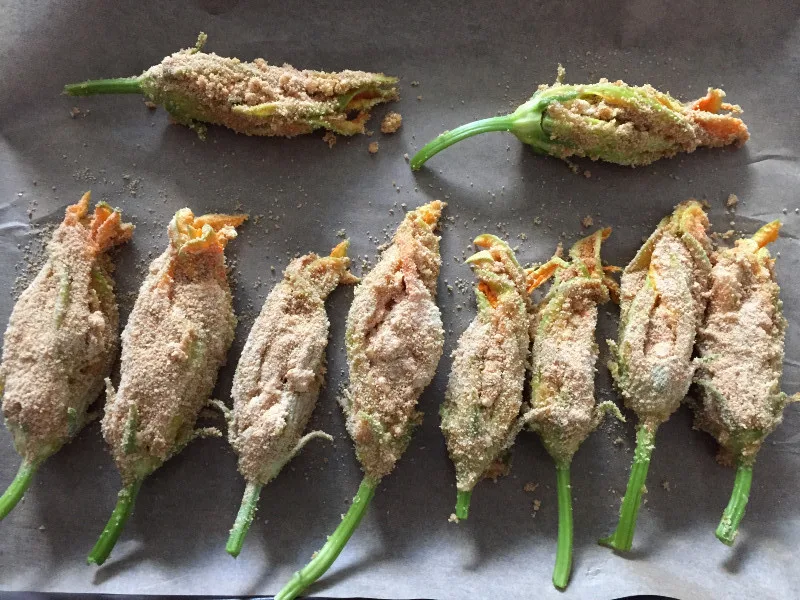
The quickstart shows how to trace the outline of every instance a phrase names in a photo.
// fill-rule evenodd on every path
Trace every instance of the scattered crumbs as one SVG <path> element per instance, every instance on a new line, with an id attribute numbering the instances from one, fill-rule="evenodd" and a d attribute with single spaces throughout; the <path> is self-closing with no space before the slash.
<path id="1" fill-rule="evenodd" d="M 542 222 L 541 218 L 537 216 L 538 217 L 534 217 L 533 221 L 534 225 L 538 225 L 537 226 L 542 224 Z"/>
<path id="2" fill-rule="evenodd" d="M 390 134 L 395 133 L 399 129 L 402 124 L 402 117 L 399 113 L 395 112 L 389 112 L 382 121 L 380 128 L 381 132 L 385 134 Z"/>
<path id="3" fill-rule="evenodd" d="M 523 491 L 527 493 L 532 493 L 538 488 L 539 484 L 534 482 L 528 482 L 523 486 Z"/>
<path id="4" fill-rule="evenodd" d="M 45 525 L 41 524 L 38 528 L 39 531 L 45 531 L 46 529 Z"/>
<path id="5" fill-rule="evenodd" d="M 77 107 L 73 107 L 70 111 L 70 115 L 73 119 L 81 115 L 82 114 L 81 110 Z"/>
<path id="6" fill-rule="evenodd" d="M 538 511 L 540 510 L 541 506 L 541 500 L 539 499 L 534 499 L 533 502 L 532 508 L 533 512 L 533 516 L 535 516 Z"/>
<path id="7" fill-rule="evenodd" d="M 343 229 L 341 229 L 336 232 L 336 236 L 343 239 L 346 238 L 346 231 Z"/>
<path id="8" fill-rule="evenodd" d="M 413 81 L 409 84 L 413 87 L 418 87 L 420 86 L 420 82 L 415 80 L 416 81 Z"/>
<path id="9" fill-rule="evenodd" d="M 593 226 L 593 220 L 591 216 L 587 215 L 581 221 L 582 226 L 585 228 L 589 228 Z"/>
<path id="10" fill-rule="evenodd" d="M 156 109 L 158 105 L 153 102 L 149 100 L 145 100 L 144 103 L 147 108 L 151 110 L 155 110 Z"/>
<path id="11" fill-rule="evenodd" d="M 664 490 L 668 492 L 671 492 L 671 485 L 669 481 L 667 480 L 663 480 L 665 481 L 662 481 L 661 485 Z"/>
<path id="12" fill-rule="evenodd" d="M 617 447 L 624 445 L 624 440 L 622 437 L 618 437 L 613 440 L 612 444 Z"/>
<path id="13" fill-rule="evenodd" d="M 329 148 L 331 148 L 336 144 L 337 140 L 337 136 L 331 131 L 327 131 L 322 138 L 323 141 L 328 144 Z"/>
<path id="14" fill-rule="evenodd" d="M 368 147 L 368 150 L 370 154 L 375 154 L 379 151 L 379 146 L 378 142 L 371 142 Z"/>
<path id="15" fill-rule="evenodd" d="M 583 172 L 583 176 L 588 179 L 591 178 L 592 175 L 590 170 L 586 170 Z"/>
<path id="16" fill-rule="evenodd" d="M 455 523 L 459 523 L 459 519 L 456 515 L 455 513 L 451 513 L 448 519 L 448 522 Z"/>
<path id="17" fill-rule="evenodd" d="M 570 171 L 574 174 L 578 174 L 580 171 L 578 165 L 573 162 L 569 160 L 565 159 L 565 161 Z"/>
<path id="18" fill-rule="evenodd" d="M 739 201 L 738 197 L 734 194 L 730 194 L 727 199 L 725 204 L 727 208 L 732 209 L 736 208 L 737 206 Z"/>
<path id="19" fill-rule="evenodd" d="M 408 153 L 404 153 L 403 157 L 406 162 L 409 162 L 410 159 Z"/>
<path id="20" fill-rule="evenodd" d="M 702 199 L 701 201 L 700 199 L 700 204 L 706 209 L 711 209 L 711 206 L 707 199 Z"/>
<path id="21" fill-rule="evenodd" d="M 424 98 L 423 97 L 422 95 L 418 95 L 416 99 L 418 100 L 416 101 L 420 101 Z"/>

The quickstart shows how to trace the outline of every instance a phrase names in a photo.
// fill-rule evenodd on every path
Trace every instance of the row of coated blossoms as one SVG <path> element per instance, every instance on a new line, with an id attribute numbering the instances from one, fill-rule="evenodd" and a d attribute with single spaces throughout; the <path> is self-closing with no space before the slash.
<path id="1" fill-rule="evenodd" d="M 296 573 L 277 598 L 295 598 L 330 567 L 358 526 L 379 484 L 402 456 L 422 415 L 416 409 L 418 398 L 433 378 L 443 347 L 444 333 L 435 295 L 441 261 L 436 230 L 445 203 L 434 201 L 407 213 L 375 268 L 359 280 L 349 270 L 346 241 L 326 256 L 309 254 L 293 260 L 267 299 L 247 338 L 234 375 L 231 407 L 209 399 L 234 337 L 236 322 L 223 251 L 246 215 L 195 215 L 188 209 L 179 210 L 169 224 L 169 246 L 152 264 L 122 335 L 119 386 L 108 380 L 119 348 L 119 322 L 109 250 L 131 238 L 133 227 L 102 202 L 90 216 L 88 192 L 67 214 L 48 245 L 48 261 L 14 307 L 5 337 L 2 362 L 3 412 L 23 464 L 0 502 L 0 519 L 20 500 L 39 465 L 74 437 L 88 421 L 89 407 L 105 387 L 106 402 L 102 430 L 124 483 L 113 513 L 88 559 L 102 565 L 118 540 L 145 478 L 197 437 L 223 435 L 217 428 L 196 428 L 199 412 L 211 402 L 226 415 L 228 440 L 237 454 L 246 489 L 226 549 L 234 557 L 240 553 L 262 490 L 310 439 L 331 437 L 320 430 L 304 434 L 324 380 L 329 324 L 324 300 L 340 284 L 357 284 L 347 320 L 346 345 L 350 381 L 340 403 L 365 477 L 343 521 L 308 565 Z M 734 492 L 716 535 L 731 544 L 745 510 L 755 457 L 766 436 L 779 424 L 789 398 L 779 390 L 785 329 L 773 263 L 766 246 L 778 237 L 779 222 L 770 223 L 732 248 L 714 251 L 707 235 L 708 219 L 699 202 L 688 200 L 662 221 L 625 270 L 619 287 L 599 254 L 611 229 L 599 230 L 536 268 L 523 269 L 507 242 L 485 233 L 474 240 L 479 251 L 467 260 L 476 274 L 477 316 L 459 339 L 441 412 L 441 427 L 455 468 L 457 497 L 454 521 L 467 519 L 472 491 L 480 480 L 507 472 L 508 452 L 521 429 L 536 431 L 556 465 L 560 531 L 552 583 L 565 589 L 572 569 L 572 522 L 570 464 L 579 447 L 608 411 L 623 419 L 613 402 L 595 403 L 594 380 L 598 349 L 595 337 L 599 305 L 611 301 L 621 303 L 620 328 L 609 367 L 625 403 L 640 419 L 634 465 L 616 533 L 601 542 L 619 551 L 630 549 L 657 427 L 675 411 L 695 381 L 703 393 L 695 405 L 699 426 L 712 433 L 738 469 Z M 536 303 L 530 294 L 552 278 L 552 285 Z M 531 396 L 522 394 L 528 370 Z"/>

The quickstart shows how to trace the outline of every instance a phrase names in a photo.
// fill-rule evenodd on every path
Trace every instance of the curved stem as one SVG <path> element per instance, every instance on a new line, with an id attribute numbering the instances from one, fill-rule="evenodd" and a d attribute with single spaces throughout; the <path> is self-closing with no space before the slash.
<path id="1" fill-rule="evenodd" d="M 117 503 L 107 524 L 89 555 L 87 559 L 88 564 L 102 565 L 108 557 L 113 549 L 129 517 L 132 513 L 135 501 L 143 480 L 137 480 L 120 490 Z"/>
<path id="2" fill-rule="evenodd" d="M 720 522 L 716 530 L 716 537 L 721 541 L 727 545 L 732 545 L 736 537 L 739 525 L 744 515 L 749 496 L 752 480 L 753 470 L 752 465 L 748 465 L 740 464 L 737 469 L 735 481 L 732 493 L 728 504 L 724 511 Z"/>
<path id="3" fill-rule="evenodd" d="M 295 573 L 291 579 L 275 597 L 275 600 L 290 600 L 294 599 L 326 572 L 341 552 L 360 522 L 376 490 L 377 483 L 365 477 L 362 481 L 350 507 L 337 528 L 324 545 L 307 565 Z"/>
<path id="4" fill-rule="evenodd" d="M 85 82 L 65 85 L 64 89 L 64 93 L 71 96 L 87 96 L 99 94 L 128 94 L 141 93 L 141 76 L 133 77 L 106 79 L 90 80 Z"/>
<path id="5" fill-rule="evenodd" d="M 617 551 L 627 551 L 631 549 L 639 510 L 643 494 L 646 490 L 645 483 L 654 445 L 656 429 L 645 425 L 639 425 L 637 432 L 637 441 L 632 468 L 625 495 L 623 499 L 618 526 L 612 535 L 599 541 L 599 543 Z"/>
<path id="6" fill-rule="evenodd" d="M 235 558 L 238 556 L 241 551 L 245 537 L 253 520 L 256 511 L 262 485 L 252 482 L 247 482 L 243 496 L 241 505 L 226 545 L 226 551 Z"/>
<path id="7" fill-rule="evenodd" d="M 556 559 L 552 577 L 553 585 L 562 590 L 566 588 L 570 578 L 572 566 L 573 542 L 573 521 L 570 476 L 570 466 L 557 466 L 556 472 L 557 476 L 558 512 L 558 537 Z"/>
<path id="8" fill-rule="evenodd" d="M 40 463 L 32 463 L 24 460 L 21 464 L 16 475 L 11 483 L 0 498 L 0 520 L 6 517 L 22 498 L 28 488 L 37 469 Z"/>
<path id="9" fill-rule="evenodd" d="M 466 520 L 468 517 L 472 491 L 463 491 L 459 490 L 457 493 L 457 501 L 455 511 L 456 517 L 460 520 Z"/>
<path id="10" fill-rule="evenodd" d="M 416 153 L 410 162 L 412 170 L 418 170 L 425 162 L 438 153 L 452 145 L 462 140 L 482 133 L 496 131 L 509 131 L 514 123 L 513 115 L 506 115 L 483 119 L 457 127 L 440 135 L 428 143 Z"/>

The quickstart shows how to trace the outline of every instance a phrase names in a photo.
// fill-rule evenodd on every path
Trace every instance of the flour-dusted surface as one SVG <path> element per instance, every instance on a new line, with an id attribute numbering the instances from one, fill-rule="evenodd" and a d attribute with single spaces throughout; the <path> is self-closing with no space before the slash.
<path id="1" fill-rule="evenodd" d="M 459 599 L 471 596 L 563 599 L 550 582 L 557 523 L 554 468 L 535 434 L 524 432 L 514 445 L 511 475 L 481 486 L 466 523 L 448 524 L 455 494 L 453 469 L 439 428 L 438 415 L 456 342 L 474 316 L 473 276 L 462 260 L 474 252 L 473 238 L 487 231 L 508 239 L 523 264 L 548 260 L 559 241 L 568 246 L 597 227 L 615 227 L 602 252 L 608 263 L 625 266 L 661 218 L 689 196 L 708 201 L 713 232 L 753 231 L 776 217 L 786 222 L 772 249 L 788 322 L 783 390 L 800 390 L 799 215 L 800 106 L 795 101 L 800 74 L 800 8 L 790 1 L 736 2 L 713 8 L 682 0 L 663 8 L 648 0 L 574 4 L 552 2 L 454 3 L 379 5 L 363 2 L 285 4 L 223 1 L 107 3 L 94 1 L 19 3 L 0 0 L 0 252 L 0 326 L 8 322 L 16 278 L 26 272 L 38 229 L 60 222 L 65 207 L 91 188 L 94 201 L 106 199 L 137 225 L 136 235 L 113 259 L 123 326 L 149 263 L 166 247 L 166 224 L 176 210 L 188 205 L 196 212 L 248 212 L 253 216 L 226 251 L 239 327 L 214 395 L 230 403 L 231 376 L 250 325 L 292 256 L 328 249 L 348 236 L 356 274 L 365 274 L 407 210 L 436 198 L 446 201 L 437 299 L 445 325 L 445 347 L 435 378 L 417 405 L 426 415 L 393 473 L 383 481 L 361 526 L 327 576 L 309 592 L 319 596 Z M 107 520 L 120 482 L 95 423 L 43 465 L 23 503 L 0 524 L 0 589 L 241 595 L 274 593 L 321 545 L 340 520 L 362 477 L 336 401 L 346 377 L 343 325 L 354 291 L 345 285 L 331 294 L 327 309 L 331 323 L 327 380 L 308 428 L 332 433 L 336 442 L 309 444 L 265 490 L 244 550 L 235 562 L 223 550 L 245 486 L 225 440 L 198 440 L 147 479 L 115 554 L 100 571 L 85 565 L 84 558 Z M 716 445 L 709 435 L 691 429 L 692 414 L 682 407 L 659 431 L 633 554 L 621 559 L 595 542 L 613 529 L 630 467 L 634 419 L 624 426 L 609 419 L 581 445 L 573 464 L 576 565 L 567 596 L 579 600 L 648 592 L 683 598 L 791 598 L 800 584 L 795 557 L 800 531 L 800 406 L 792 405 L 759 454 L 748 511 L 733 550 L 718 542 L 713 533 L 730 493 L 734 472 L 715 463 Z M 372 137 L 339 138 L 332 149 L 316 133 L 291 140 L 238 136 L 221 127 L 211 128 L 204 143 L 190 129 L 169 125 L 164 110 L 151 111 L 135 96 L 78 99 L 61 96 L 62 84 L 96 77 L 137 74 L 182 47 L 191 46 L 201 30 L 209 34 L 209 51 L 327 70 L 359 69 L 401 76 L 399 102 L 373 110 Z M 740 149 L 699 150 L 635 170 L 579 160 L 576 176 L 559 161 L 536 156 L 510 135 L 495 133 L 462 142 L 413 175 L 404 159 L 432 137 L 470 120 L 512 110 L 552 76 L 561 61 L 572 83 L 622 79 L 634 86 L 649 83 L 682 99 L 702 97 L 709 86 L 723 88 L 740 107 L 752 138 Z M 609 384 L 606 338 L 615 336 L 617 309 L 609 303 L 599 309 L 597 400 L 620 400 Z M 19 463 L 8 433 L 0 428 L 0 484 L 9 482 Z M 403 114 L 403 126 L 391 136 L 379 132 L 384 110 Z M 366 151 L 372 141 L 380 142 L 377 155 Z"/>

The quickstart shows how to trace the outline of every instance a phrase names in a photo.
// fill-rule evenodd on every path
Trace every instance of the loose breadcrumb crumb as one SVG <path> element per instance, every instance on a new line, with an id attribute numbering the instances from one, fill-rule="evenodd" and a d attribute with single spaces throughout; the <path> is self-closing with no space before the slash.
<path id="1" fill-rule="evenodd" d="M 395 112 L 389 112 L 384 118 L 381 124 L 381 132 L 385 134 L 390 134 L 395 133 L 399 129 L 402 124 L 402 117 L 399 113 Z"/>
<path id="2" fill-rule="evenodd" d="M 734 194 L 730 194 L 727 199 L 726 202 L 726 207 L 730 209 L 733 209 L 737 207 L 739 201 L 738 197 Z"/>
<path id="3" fill-rule="evenodd" d="M 582 219 L 581 223 L 584 228 L 589 228 L 593 226 L 593 220 L 591 216 L 587 215 Z"/>
<path id="4" fill-rule="evenodd" d="M 337 140 L 337 136 L 331 131 L 327 131 L 322 138 L 323 141 L 328 144 L 329 148 L 331 148 L 336 144 Z"/>
<path id="5" fill-rule="evenodd" d="M 375 154 L 379 151 L 379 146 L 378 142 L 371 142 L 368 147 L 368 150 L 370 154 Z"/>

